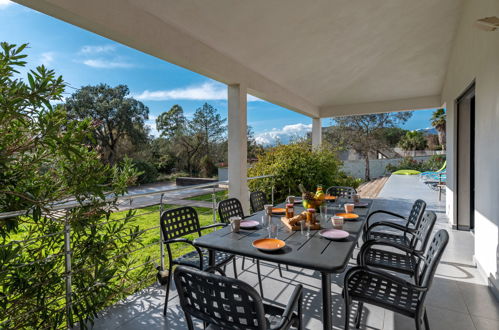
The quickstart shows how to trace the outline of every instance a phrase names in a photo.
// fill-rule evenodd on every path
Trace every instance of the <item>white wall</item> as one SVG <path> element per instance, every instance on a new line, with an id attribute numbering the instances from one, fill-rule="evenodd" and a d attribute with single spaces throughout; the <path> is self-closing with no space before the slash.
<path id="1" fill-rule="evenodd" d="M 475 79 L 475 93 L 476 98 L 475 107 L 476 132 L 475 149 L 476 165 L 475 176 L 476 186 L 475 237 L 475 259 L 478 266 L 487 277 L 497 293 L 499 286 L 498 276 L 499 194 L 499 31 L 491 32 L 486 32 L 473 27 L 473 22 L 478 19 L 490 16 L 499 16 L 499 0 L 466 0 L 461 19 L 454 42 L 452 54 L 448 66 L 448 70 L 442 93 L 442 101 L 446 103 L 448 116 L 447 121 L 447 153 L 448 165 L 447 212 L 452 223 L 456 224 L 455 213 L 455 204 L 456 168 L 455 164 L 456 148 L 456 122 L 455 101 Z"/>
<path id="2" fill-rule="evenodd" d="M 370 159 L 370 175 L 372 179 L 387 175 L 389 173 L 386 169 L 387 164 L 397 164 L 404 159 L 400 158 L 395 158 L 393 159 Z M 341 169 L 343 171 L 347 174 L 354 177 L 359 178 L 365 179 L 365 160 L 345 160 Z M 424 161 L 432 157 L 430 156 L 417 156 L 413 158 L 419 162 Z"/>

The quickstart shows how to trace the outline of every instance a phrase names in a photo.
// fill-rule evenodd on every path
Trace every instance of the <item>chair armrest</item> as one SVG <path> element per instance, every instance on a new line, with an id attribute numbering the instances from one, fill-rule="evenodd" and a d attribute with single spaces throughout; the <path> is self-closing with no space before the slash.
<path id="1" fill-rule="evenodd" d="M 381 210 L 377 210 L 375 211 L 370 213 L 367 218 L 366 221 L 364 229 L 364 233 L 366 232 L 369 227 L 369 221 L 372 216 L 378 214 L 385 214 L 389 215 L 402 219 L 407 220 L 407 218 L 401 215 L 390 211 Z"/>
<path id="2" fill-rule="evenodd" d="M 295 288 L 293 292 L 283 313 L 282 312 L 280 323 L 276 324 L 275 329 L 280 329 L 286 324 L 290 322 L 294 312 L 302 302 L 303 288 L 304 287 L 300 284 L 295 287 Z"/>
<path id="3" fill-rule="evenodd" d="M 167 244 L 178 243 L 185 243 L 190 245 L 195 248 L 196 252 L 197 252 L 200 259 L 200 269 L 203 269 L 203 255 L 201 250 L 198 246 L 194 245 L 192 241 L 186 238 L 176 238 L 172 239 L 164 240 L 163 243 L 169 245 Z"/>
<path id="4" fill-rule="evenodd" d="M 384 221 L 380 221 L 375 223 L 368 227 L 363 236 L 364 241 L 365 240 L 369 240 L 369 235 L 372 230 L 377 227 L 388 227 L 401 231 L 405 234 L 409 234 L 413 235 L 413 234 L 416 230 L 396 223 Z"/>
<path id="5" fill-rule="evenodd" d="M 217 224 L 213 224 L 201 227 L 200 228 L 201 231 L 212 228 L 221 227 L 225 227 L 229 225 L 225 223 L 215 223 Z"/>
<path id="6" fill-rule="evenodd" d="M 416 291 L 423 292 L 427 291 L 429 288 L 419 286 L 414 284 L 394 275 L 390 274 L 387 272 L 375 269 L 365 266 L 357 266 L 350 269 L 346 274 L 344 279 L 345 299 L 348 294 L 348 283 L 351 277 L 355 274 L 359 272 L 365 272 L 382 279 L 388 281 L 404 287 L 408 287 Z"/>
<path id="7" fill-rule="evenodd" d="M 362 246 L 359 252 L 359 258 L 360 266 L 365 266 L 366 262 L 367 252 L 374 246 L 380 246 L 391 247 L 412 255 L 419 258 L 421 257 L 421 253 L 419 253 L 413 249 L 404 245 L 393 242 L 380 239 L 376 240 L 372 239 L 365 242 Z"/>

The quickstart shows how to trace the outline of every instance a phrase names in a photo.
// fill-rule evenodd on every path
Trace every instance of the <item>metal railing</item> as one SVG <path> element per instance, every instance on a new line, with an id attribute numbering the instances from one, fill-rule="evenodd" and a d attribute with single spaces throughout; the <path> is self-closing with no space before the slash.
<path id="1" fill-rule="evenodd" d="M 159 263 L 161 267 L 165 269 L 165 253 L 162 234 L 159 228 L 159 219 L 161 212 L 169 208 L 187 205 L 200 207 L 202 212 L 197 212 L 202 216 L 209 216 L 213 222 L 217 223 L 217 207 L 218 201 L 217 192 L 226 190 L 219 187 L 223 185 L 228 185 L 229 181 L 219 181 L 210 183 L 167 189 L 151 192 L 132 194 L 126 196 L 118 197 L 119 209 L 113 213 L 129 210 L 142 210 L 147 208 L 160 206 L 156 209 L 139 213 L 127 218 L 135 221 L 146 215 L 158 214 L 158 220 L 157 225 L 147 228 L 140 228 L 139 234 L 157 230 L 158 234 L 158 239 L 143 245 L 138 248 L 116 256 L 111 260 L 126 255 L 135 254 L 158 245 L 157 254 L 153 255 L 146 261 L 127 269 L 129 271 Z M 83 205 L 67 200 L 51 207 L 51 211 L 60 211 L 61 217 L 57 221 L 62 225 L 62 230 L 32 238 L 21 240 L 12 240 L 4 245 L 0 245 L 0 249 L 6 248 L 13 245 L 17 245 L 25 247 L 30 244 L 35 244 L 42 239 L 58 240 L 63 242 L 59 252 L 48 255 L 43 258 L 23 264 L 19 264 L 11 267 L 24 267 L 39 262 L 45 262 L 54 258 L 64 258 L 60 262 L 63 268 L 61 276 L 64 281 L 64 296 L 45 297 L 53 304 L 65 299 L 63 306 L 66 311 L 66 328 L 73 324 L 72 307 L 74 297 L 72 275 L 85 269 L 74 269 L 72 260 L 75 247 L 72 237 L 71 224 L 64 212 Z M 211 195 L 209 199 L 203 202 L 210 202 L 210 206 L 204 206 L 198 201 L 190 201 L 181 197 L 170 198 L 173 194 L 186 190 L 207 190 L 202 195 Z M 31 315 L 15 315 L 15 319 L 4 316 L 0 317 L 0 328 L 11 325 L 13 321 L 27 317 L 33 317 L 33 313 L 40 312 L 48 303 L 29 311 Z M 155 268 L 150 267 L 153 271 L 138 284 L 134 283 L 130 287 L 135 286 L 140 289 L 153 283 L 156 275 Z M 0 219 L 5 219 L 17 217 L 23 217 L 30 214 L 26 211 L 0 213 Z M 158 196 L 159 200 L 149 202 L 134 208 L 132 203 L 140 198 Z M 109 219 L 94 226 L 103 226 L 124 220 L 123 216 L 116 219 Z M 271 175 L 267 175 L 248 178 L 248 181 L 273 177 Z M 106 201 L 116 200 L 117 196 L 107 196 Z M 274 188 L 272 184 L 272 204 L 274 201 Z M 9 297 L 5 295 L 4 300 L 9 304 Z M 12 298 L 17 300 L 22 299 L 22 296 Z M 116 236 L 115 241 L 121 238 Z M 0 288 L 4 288 L 2 282 Z M 89 268 L 94 266 L 89 264 Z M 189 198 L 194 196 L 185 196 Z"/>

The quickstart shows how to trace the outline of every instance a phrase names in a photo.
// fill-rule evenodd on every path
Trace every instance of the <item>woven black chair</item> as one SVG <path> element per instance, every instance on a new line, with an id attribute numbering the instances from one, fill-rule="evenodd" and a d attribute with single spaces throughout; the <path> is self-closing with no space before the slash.
<path id="1" fill-rule="evenodd" d="M 250 193 L 250 203 L 251 209 L 253 213 L 258 212 L 264 210 L 264 205 L 267 204 L 266 194 L 262 191 L 256 191 Z"/>
<path id="2" fill-rule="evenodd" d="M 363 242 L 372 239 L 381 239 L 401 244 L 409 244 L 409 238 L 406 233 L 417 228 L 423 217 L 426 207 L 426 202 L 420 199 L 415 201 L 407 218 L 402 215 L 390 211 L 382 210 L 377 210 L 369 214 L 363 229 Z M 373 224 L 370 224 L 370 218 L 377 214 L 386 214 L 405 220 L 405 224 L 401 225 L 394 222 L 384 221 L 379 221 Z M 389 233 L 377 230 L 383 227 L 394 229 L 400 233 Z M 401 236 L 400 232 L 404 233 Z"/>
<path id="3" fill-rule="evenodd" d="M 330 186 L 332 187 L 327 188 L 326 193 L 328 195 L 339 197 L 351 198 L 358 192 L 352 187 L 334 186 Z"/>
<path id="4" fill-rule="evenodd" d="M 226 224 L 230 224 L 230 218 L 235 216 L 239 217 L 244 218 L 244 212 L 240 201 L 236 198 L 228 198 L 230 199 L 223 200 L 218 203 L 218 212 L 221 222 Z M 260 268 L 260 264 L 258 259 L 252 261 L 256 262 L 257 270 L 257 277 L 258 275 L 260 293 L 262 297 L 264 296 Z M 278 265 L 278 268 L 280 276 L 283 277 L 282 270 L 280 265 Z M 245 257 L 242 257 L 242 267 L 244 270 Z"/>
<path id="5" fill-rule="evenodd" d="M 429 324 L 425 307 L 425 300 L 432 283 L 436 269 L 449 239 L 448 232 L 442 229 L 436 233 L 427 251 L 423 257 L 417 275 L 417 284 L 411 283 L 397 276 L 392 275 L 384 271 L 364 266 L 357 266 L 349 270 L 346 274 L 344 280 L 345 324 L 345 329 L 349 330 L 349 319 L 352 302 L 357 300 L 359 304 L 355 318 L 355 327 L 359 328 L 362 316 L 363 304 L 368 303 L 396 312 L 415 319 L 416 330 L 422 329 L 422 323 L 424 318 L 425 329 L 429 330 Z"/>
<path id="6" fill-rule="evenodd" d="M 223 227 L 227 225 L 223 224 L 215 224 L 201 227 L 197 213 L 193 207 L 181 207 L 165 211 L 161 214 L 160 223 L 164 241 L 163 242 L 166 246 L 168 254 L 169 265 L 167 279 L 160 278 L 160 283 L 166 286 L 166 293 L 164 309 L 164 315 L 166 315 L 172 271 L 173 265 L 184 265 L 198 268 L 204 270 L 210 268 L 209 259 L 209 253 L 205 250 L 193 245 L 192 241 L 183 237 L 190 234 L 196 233 L 201 237 L 202 231 L 210 228 Z M 229 262 L 233 261 L 235 277 L 237 278 L 235 256 L 224 252 L 215 251 L 215 265 L 219 270 Z M 195 250 L 179 257 L 173 258 L 171 247 L 174 243 L 190 244 Z"/>
<path id="7" fill-rule="evenodd" d="M 301 330 L 302 316 L 302 285 L 297 285 L 285 309 L 276 306 L 263 303 L 261 298 L 252 286 L 239 280 L 229 278 L 187 267 L 180 266 L 175 269 L 174 278 L 179 296 L 180 304 L 184 312 L 189 330 L 194 330 L 192 317 L 202 320 L 208 329 L 242 329 L 246 330 L 287 329 L 293 326 Z"/>
<path id="8" fill-rule="evenodd" d="M 420 222 L 417 228 L 407 233 L 412 236 L 408 245 L 400 244 L 380 239 L 376 240 L 368 240 L 362 246 L 358 256 L 358 264 L 362 266 L 369 266 L 397 272 L 408 275 L 416 279 L 417 270 L 424 254 L 437 218 L 435 212 L 431 211 L 427 211 Z M 374 247 L 389 247 L 394 248 L 399 251 L 389 251 L 386 249 L 378 249 Z"/>

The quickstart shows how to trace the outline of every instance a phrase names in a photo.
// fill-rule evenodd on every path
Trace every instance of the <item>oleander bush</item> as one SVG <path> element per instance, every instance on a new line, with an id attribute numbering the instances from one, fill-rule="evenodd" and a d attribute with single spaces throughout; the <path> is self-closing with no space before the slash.
<path id="1" fill-rule="evenodd" d="M 345 185 L 357 187 L 360 183 L 359 180 L 349 177 L 340 171 L 341 163 L 337 157 L 336 153 L 326 148 L 320 148 L 313 151 L 309 143 L 300 143 L 281 145 L 268 149 L 259 156 L 257 161 L 248 171 L 248 176 L 251 177 L 265 175 L 272 175 L 274 177 L 248 181 L 249 187 L 251 191 L 262 190 L 270 197 L 272 186 L 275 186 L 275 201 L 283 201 L 287 195 L 300 195 L 298 186 L 301 182 L 307 190 L 315 191 L 317 185 L 321 185 L 326 188 L 335 185 Z"/>
<path id="2" fill-rule="evenodd" d="M 126 211 L 119 220 L 112 220 L 111 215 L 118 205 L 118 197 L 126 192 L 127 186 L 135 182 L 137 174 L 130 161 L 125 159 L 119 167 L 104 164 L 99 158 L 99 153 L 91 147 L 92 128 L 100 123 L 87 119 L 79 121 L 69 120 L 65 108 L 59 105 L 66 86 L 61 76 L 43 66 L 27 71 L 25 79 L 20 75 L 26 65 L 25 44 L 20 46 L 1 42 L 0 57 L 0 212 L 22 211 L 21 215 L 0 220 L 0 329 L 68 328 L 79 322 L 80 328 L 90 324 L 98 311 L 136 289 L 132 286 L 145 270 L 144 266 L 131 271 L 129 266 L 140 263 L 128 253 L 141 246 L 142 232 L 132 221 L 133 211 Z M 76 206 L 66 210 L 54 210 L 54 206 L 72 202 Z M 71 258 L 71 272 L 66 272 L 66 258 Z M 73 254 L 65 254 L 65 243 L 70 245 Z M 72 283 L 65 281 L 70 275 Z"/>

